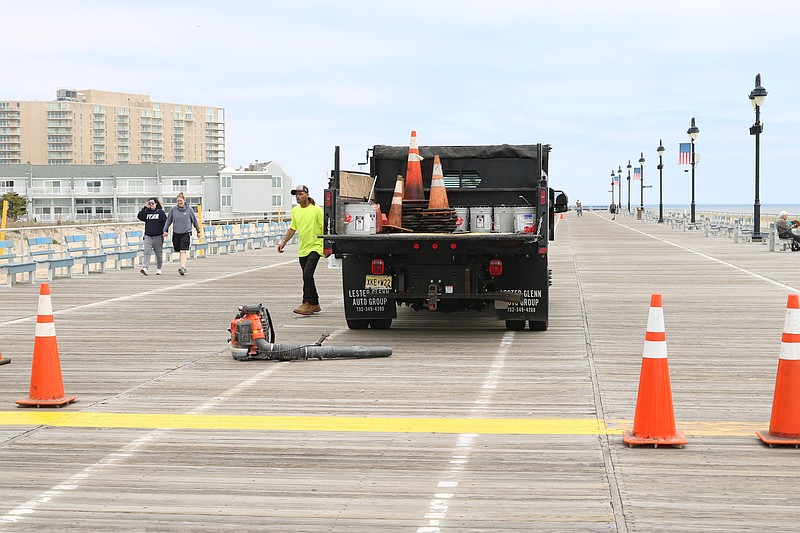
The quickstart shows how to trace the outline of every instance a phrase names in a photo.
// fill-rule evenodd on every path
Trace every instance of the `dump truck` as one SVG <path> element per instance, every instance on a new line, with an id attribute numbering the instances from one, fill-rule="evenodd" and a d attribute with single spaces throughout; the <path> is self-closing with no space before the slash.
<path id="1" fill-rule="evenodd" d="M 504 321 L 507 330 L 546 330 L 548 326 L 549 291 L 551 274 L 548 264 L 549 241 L 554 239 L 554 214 L 568 211 L 567 195 L 548 186 L 548 161 L 551 148 L 548 144 L 504 145 L 472 146 L 422 146 L 418 148 L 424 190 L 429 196 L 434 170 L 434 156 L 438 155 L 449 208 L 456 214 L 442 224 L 388 233 L 380 231 L 381 214 L 390 214 L 398 183 L 410 167 L 408 146 L 375 145 L 367 150 L 369 173 L 347 171 L 340 169 L 340 149 L 336 146 L 330 182 L 324 193 L 325 231 L 325 250 L 341 268 L 346 323 L 350 329 L 389 329 L 401 306 L 422 312 L 485 311 Z M 431 212 L 403 200 L 403 226 L 411 225 L 408 215 L 424 220 L 447 210 L 434 208 Z"/>

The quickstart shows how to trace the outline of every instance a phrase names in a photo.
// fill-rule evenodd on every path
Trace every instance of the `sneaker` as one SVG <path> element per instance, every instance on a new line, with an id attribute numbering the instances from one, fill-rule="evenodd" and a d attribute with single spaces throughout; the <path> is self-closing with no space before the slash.
<path id="1" fill-rule="evenodd" d="M 156 275 L 161 275 L 162 273 L 161 269 L 159 267 L 156 271 Z"/>
<path id="2" fill-rule="evenodd" d="M 145 275 L 146 277 L 148 274 L 148 269 L 146 268 L 141 268 L 140 270 L 141 274 Z"/>
<path id="3" fill-rule="evenodd" d="M 179 267 L 178 271 L 181 276 L 186 275 L 187 271 L 187 269 L 183 267 Z"/>
<path id="4" fill-rule="evenodd" d="M 293 310 L 294 313 L 302 315 L 312 315 L 314 311 L 312 310 L 312 306 L 307 302 L 303 302 L 301 306 Z"/>
<path id="5" fill-rule="evenodd" d="M 311 304 L 310 306 L 312 313 L 317 313 L 321 311 L 321 308 L 319 304 L 315 305 Z"/>

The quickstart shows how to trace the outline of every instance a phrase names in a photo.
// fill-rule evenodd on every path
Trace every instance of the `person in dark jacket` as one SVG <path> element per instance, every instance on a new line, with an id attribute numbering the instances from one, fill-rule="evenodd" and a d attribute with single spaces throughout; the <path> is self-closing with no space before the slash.
<path id="1" fill-rule="evenodd" d="M 173 226 L 173 244 L 175 252 L 179 252 L 181 265 L 178 270 L 180 275 L 187 275 L 187 263 L 189 251 L 191 244 L 191 235 L 192 227 L 194 227 L 199 237 L 201 231 L 197 217 L 193 209 L 186 204 L 185 196 L 183 192 L 179 192 L 176 199 L 177 205 L 170 209 L 164 228 L 163 236 L 167 237 L 170 226 Z"/>
<path id="2" fill-rule="evenodd" d="M 148 271 L 150 263 L 150 257 L 151 249 L 156 259 L 156 275 L 161 275 L 162 271 L 163 254 L 162 250 L 164 226 L 166 222 L 167 216 L 161 204 L 157 198 L 152 197 L 147 200 L 145 205 L 138 214 L 137 218 L 145 223 L 144 236 L 144 254 L 142 264 L 140 271 L 143 275 L 148 275 Z"/>

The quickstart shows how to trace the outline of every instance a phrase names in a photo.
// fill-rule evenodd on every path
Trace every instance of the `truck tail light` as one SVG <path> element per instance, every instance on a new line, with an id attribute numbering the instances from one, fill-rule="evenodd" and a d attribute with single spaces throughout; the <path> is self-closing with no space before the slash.
<path id="1" fill-rule="evenodd" d="M 413 243 L 413 246 L 412 246 L 414 250 L 419 250 L 420 248 L 420 244 L 418 243 Z"/>
<path id="2" fill-rule="evenodd" d="M 502 275 L 503 265 L 501 260 L 496 259 L 494 260 L 490 260 L 489 265 L 489 272 L 491 276 L 497 277 Z"/>
<path id="3" fill-rule="evenodd" d="M 455 242 L 450 244 L 450 248 L 453 250 L 456 250 L 457 249 L 457 245 Z"/>
<path id="4" fill-rule="evenodd" d="M 540 188 L 539 199 L 539 204 L 544 207 L 547 203 L 547 189 L 543 188 L 541 190 Z"/>
<path id="5" fill-rule="evenodd" d="M 547 247 L 545 246 L 540 246 L 538 249 L 538 253 L 541 255 L 546 255 L 547 253 Z"/>
<path id="6" fill-rule="evenodd" d="M 432 249 L 435 250 L 439 249 L 438 248 L 438 243 L 433 243 L 432 245 Z"/>
<path id="7" fill-rule="evenodd" d="M 384 272 L 384 261 L 381 259 L 373 259 L 371 263 L 371 273 L 374 275 L 382 275 Z"/>

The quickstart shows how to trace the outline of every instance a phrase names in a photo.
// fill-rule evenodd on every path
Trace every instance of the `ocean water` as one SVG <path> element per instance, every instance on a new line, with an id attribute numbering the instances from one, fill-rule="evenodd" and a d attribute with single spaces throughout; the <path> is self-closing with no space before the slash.
<path id="1" fill-rule="evenodd" d="M 705 212 L 738 214 L 745 215 L 753 215 L 753 204 L 696 204 L 696 213 Z M 762 216 L 777 216 L 781 211 L 785 210 L 791 215 L 796 216 L 800 215 L 800 204 L 761 204 L 760 209 Z M 683 210 L 690 211 L 690 205 L 686 204 L 665 204 L 663 209 L 672 211 L 679 210 Z M 646 205 L 646 209 L 658 209 L 658 205 Z M 630 208 L 634 209 L 633 204 Z"/>

